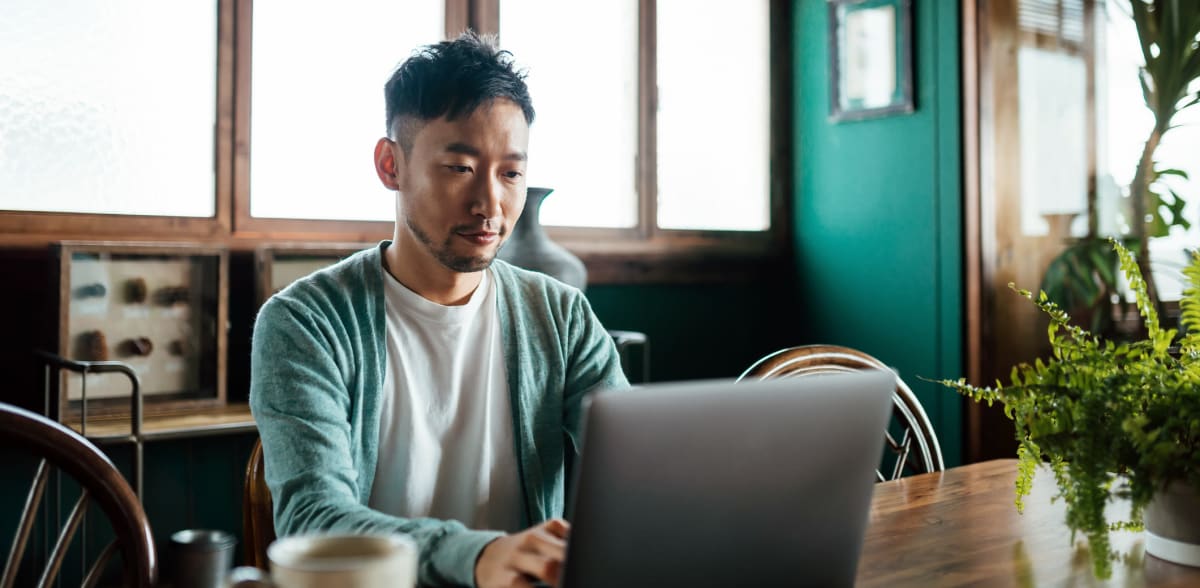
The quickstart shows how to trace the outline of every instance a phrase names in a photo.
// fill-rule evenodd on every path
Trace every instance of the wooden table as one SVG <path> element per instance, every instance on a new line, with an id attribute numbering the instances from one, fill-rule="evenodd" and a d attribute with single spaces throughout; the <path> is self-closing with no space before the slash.
<path id="1" fill-rule="evenodd" d="M 1072 546 L 1061 501 L 1049 502 L 1057 492 L 1052 473 L 1039 470 L 1031 495 L 1025 499 L 1025 514 L 1019 514 L 1014 507 L 1016 459 L 984 462 L 876 485 L 857 580 L 857 586 L 1118 586 L 1200 586 L 1200 569 L 1176 565 L 1144 554 L 1142 533 L 1112 532 L 1112 547 L 1124 556 L 1113 563 L 1113 577 L 1106 581 L 1095 580 L 1085 539 L 1080 536 Z M 1128 516 L 1128 504 L 1109 505 L 1110 520 Z"/>

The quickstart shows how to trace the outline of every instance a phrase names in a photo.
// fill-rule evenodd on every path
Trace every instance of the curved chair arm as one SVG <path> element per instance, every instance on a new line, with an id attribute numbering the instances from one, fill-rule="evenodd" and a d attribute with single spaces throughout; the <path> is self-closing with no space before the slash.
<path id="1" fill-rule="evenodd" d="M 738 380 L 798 377 L 817 374 L 867 370 L 872 369 L 895 371 L 873 356 L 851 348 L 832 345 L 807 345 L 783 349 L 768 355 L 759 360 L 739 376 Z M 941 471 L 945 469 L 943 455 L 931 422 L 919 400 L 909 387 L 900 377 L 896 375 L 896 389 L 893 395 L 893 416 L 905 430 L 900 440 L 887 436 L 888 443 L 898 457 L 890 479 L 899 478 L 908 463 L 907 458 L 910 445 L 915 442 L 917 452 L 916 457 L 922 472 Z"/>
<path id="2" fill-rule="evenodd" d="M 0 442 L 25 454 L 31 454 L 42 459 L 9 555 L 1 585 L 9 586 L 15 575 L 42 496 L 48 464 L 58 468 L 75 479 L 86 492 L 76 505 L 76 511 L 81 511 L 89 500 L 96 500 L 110 522 L 123 556 L 125 583 L 143 588 L 153 586 L 157 578 L 157 558 L 149 522 L 134 492 L 109 459 L 81 435 L 60 424 L 34 413 L 0 402 Z M 43 578 L 50 579 L 56 576 L 61 559 L 60 550 L 57 546 Z M 70 520 L 61 533 L 59 544 L 68 545 L 75 528 Z M 107 558 L 103 555 L 93 567 L 93 578 L 96 569 L 102 569 Z"/>
<path id="3" fill-rule="evenodd" d="M 267 548 L 276 538 L 273 519 L 273 501 L 268 487 L 266 483 L 261 439 L 259 439 L 252 450 L 247 462 L 243 492 L 243 532 L 245 564 L 268 571 Z"/>

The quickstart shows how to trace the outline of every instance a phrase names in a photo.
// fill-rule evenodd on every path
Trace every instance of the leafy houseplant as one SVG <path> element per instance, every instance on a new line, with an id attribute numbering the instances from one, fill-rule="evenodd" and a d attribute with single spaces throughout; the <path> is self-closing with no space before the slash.
<path id="1" fill-rule="evenodd" d="M 1135 251 L 1139 267 L 1146 281 L 1149 300 L 1157 306 L 1159 298 L 1150 265 L 1150 248 L 1141 246 L 1149 239 L 1166 236 L 1174 225 L 1189 229 L 1190 223 L 1182 214 L 1187 201 L 1165 181 L 1170 175 L 1188 181 L 1185 171 L 1159 167 L 1155 154 L 1166 133 L 1177 125 L 1171 124 L 1180 112 L 1200 103 L 1200 92 L 1194 88 L 1200 77 L 1200 3 L 1193 0 L 1128 0 L 1130 16 L 1135 24 L 1144 65 L 1139 71 L 1139 80 L 1145 105 L 1152 114 L 1154 122 L 1143 146 L 1130 187 L 1130 234 L 1125 238 L 1126 245 Z M 1041 286 L 1052 300 L 1069 312 L 1082 311 L 1090 317 L 1092 331 L 1112 332 L 1113 295 L 1117 288 L 1115 259 L 1108 252 L 1098 231 L 1095 191 L 1088 194 L 1088 235 L 1072 244 L 1049 265 Z"/>
<path id="2" fill-rule="evenodd" d="M 1192 90 L 1193 82 L 1200 78 L 1200 3 L 1186 0 L 1129 0 L 1144 62 L 1140 79 L 1143 97 L 1154 118 L 1155 123 L 1146 141 L 1131 185 L 1134 237 L 1144 244 L 1147 236 L 1165 233 L 1171 224 L 1163 219 L 1162 209 L 1167 207 L 1176 223 L 1180 220 L 1184 203 L 1181 197 L 1172 191 L 1172 203 L 1168 203 L 1153 185 L 1165 174 L 1183 174 L 1177 170 L 1156 170 L 1154 155 L 1164 135 L 1172 126 L 1172 120 L 1180 111 L 1200 103 L 1200 91 Z M 1149 247 L 1141 247 L 1136 261 L 1147 280 L 1147 291 L 1150 302 L 1157 303 L 1158 297 L 1150 267 Z M 1152 234 L 1146 233 L 1148 224 Z"/>
<path id="3" fill-rule="evenodd" d="M 1018 443 L 1019 472 L 1016 485 L 1018 510 L 1022 509 L 1038 465 L 1047 460 L 1066 506 L 1066 521 L 1073 534 L 1082 532 L 1090 543 L 1096 577 L 1107 578 L 1111 573 L 1111 557 L 1108 533 L 1111 529 L 1141 529 L 1143 510 L 1157 494 L 1173 482 L 1186 484 L 1200 493 L 1200 252 L 1184 271 L 1189 284 L 1181 301 L 1184 336 L 1161 328 L 1134 255 L 1117 241 L 1111 241 L 1147 327 L 1146 339 L 1119 343 L 1103 340 L 1084 329 L 1070 325 L 1067 314 L 1041 294 L 1034 303 L 1050 316 L 1049 337 L 1053 355 L 1048 359 L 1013 367 L 1010 384 L 979 388 L 961 380 L 940 382 L 977 401 L 1002 402 L 1006 415 L 1014 421 Z M 1112 497 L 1127 497 L 1133 507 L 1129 521 L 1108 523 L 1103 510 Z M 1028 291 L 1017 290 L 1023 296 L 1034 299 Z"/>

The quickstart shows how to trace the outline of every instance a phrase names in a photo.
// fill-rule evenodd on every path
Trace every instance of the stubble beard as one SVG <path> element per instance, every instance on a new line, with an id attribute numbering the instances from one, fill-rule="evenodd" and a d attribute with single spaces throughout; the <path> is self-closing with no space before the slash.
<path id="1" fill-rule="evenodd" d="M 495 259 L 499 246 L 492 250 L 490 255 L 472 256 L 463 256 L 455 255 L 451 250 L 456 228 L 439 246 L 433 242 L 432 238 L 415 224 L 411 218 L 406 218 L 406 224 L 414 236 L 433 256 L 441 265 L 453 271 L 463 273 L 472 273 L 487 269 Z M 502 242 L 505 233 L 502 229 L 499 236 Z"/>

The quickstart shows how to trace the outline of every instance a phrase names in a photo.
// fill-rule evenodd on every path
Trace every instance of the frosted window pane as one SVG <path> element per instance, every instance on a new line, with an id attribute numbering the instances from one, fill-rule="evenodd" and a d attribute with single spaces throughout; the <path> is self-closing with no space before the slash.
<path id="1" fill-rule="evenodd" d="M 537 115 L 531 130 L 527 184 L 555 189 L 542 208 L 541 219 L 544 224 L 565 226 L 632 227 L 637 225 L 637 192 L 635 172 L 637 145 L 637 0 L 609 0 L 602 2 L 551 0 L 501 1 L 500 24 L 502 47 L 513 52 L 516 61 L 529 69 L 527 80 Z"/>
<path id="2" fill-rule="evenodd" d="M 762 230 L 769 228 L 770 154 L 769 2 L 706 2 L 703 10 L 685 0 L 659 0 L 657 7 L 657 56 L 659 103 L 657 132 L 658 154 L 658 226 L 671 229 Z"/>
<path id="3" fill-rule="evenodd" d="M 386 133 L 383 87 L 394 68 L 420 46 L 440 41 L 444 35 L 444 2 L 427 0 L 358 0 L 334 5 L 263 1 L 254 3 L 252 63 L 250 210 L 253 217 L 353 220 L 393 220 L 394 195 L 382 186 L 374 171 L 373 152 L 376 141 Z"/>
<path id="4" fill-rule="evenodd" d="M 164 2 L 157 0 L 57 0 L 4 0 L 0 5 L 0 97 L 0 210 L 210 217 L 215 214 L 214 144 L 217 23 L 216 1 Z"/>

